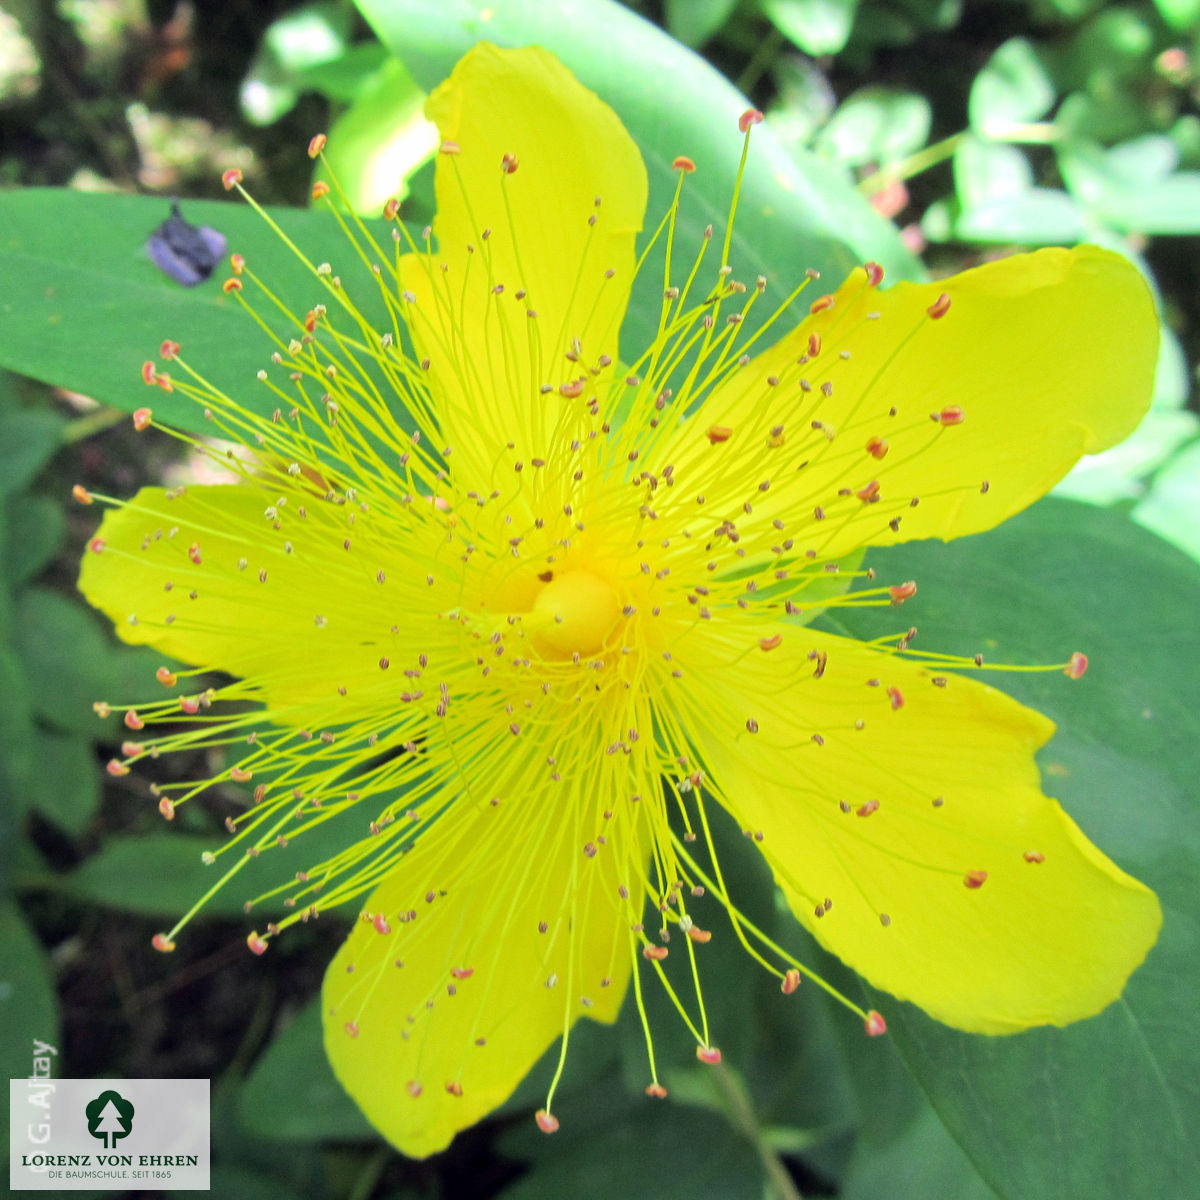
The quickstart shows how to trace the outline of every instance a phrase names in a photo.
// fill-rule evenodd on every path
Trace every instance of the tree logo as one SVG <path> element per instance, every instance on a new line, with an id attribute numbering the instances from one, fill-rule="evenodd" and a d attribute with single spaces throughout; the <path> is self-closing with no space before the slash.
<path id="1" fill-rule="evenodd" d="M 129 1135 L 133 1127 L 134 1105 L 112 1089 L 103 1092 L 85 1106 L 89 1134 L 103 1141 L 106 1149 L 113 1150 L 116 1141 Z"/>

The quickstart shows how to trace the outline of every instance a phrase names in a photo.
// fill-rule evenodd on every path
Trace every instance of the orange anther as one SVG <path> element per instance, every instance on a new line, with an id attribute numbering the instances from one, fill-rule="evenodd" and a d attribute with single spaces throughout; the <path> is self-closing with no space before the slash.
<path id="1" fill-rule="evenodd" d="M 547 1111 L 543 1109 L 538 1111 L 534 1117 L 539 1128 L 543 1133 L 550 1134 L 556 1132 L 559 1128 L 559 1120 Z"/>
<path id="2" fill-rule="evenodd" d="M 81 485 L 77 484 L 72 487 L 72 496 L 77 502 L 85 505 L 89 505 L 93 503 L 93 496 Z"/>
<path id="3" fill-rule="evenodd" d="M 942 409 L 938 415 L 938 421 L 944 425 L 957 425 L 963 423 L 965 416 L 963 409 L 958 406 L 947 406 Z"/>
<path id="4" fill-rule="evenodd" d="M 868 817 L 880 809 L 880 802 L 876 799 L 872 799 L 863 803 L 856 811 L 856 815 L 863 818 Z"/>
<path id="5" fill-rule="evenodd" d="M 164 372 L 158 372 L 154 383 L 167 393 L 173 392 L 174 388 L 170 375 Z"/>
<path id="6" fill-rule="evenodd" d="M 668 1094 L 667 1089 L 657 1081 L 645 1087 L 645 1094 L 653 1098 L 665 1098 Z"/>
<path id="7" fill-rule="evenodd" d="M 673 159 L 672 169 L 682 171 L 686 173 L 692 173 L 696 170 L 696 166 L 693 160 L 689 157 L 681 155 Z"/>
<path id="8" fill-rule="evenodd" d="M 179 702 L 181 709 L 189 715 L 194 715 L 198 713 L 200 708 L 200 701 L 198 697 L 180 697 Z"/>
<path id="9" fill-rule="evenodd" d="M 127 740 L 122 742 L 120 746 L 121 754 L 125 759 L 136 759 L 146 752 L 143 744 L 132 740 Z"/>
<path id="10" fill-rule="evenodd" d="M 165 686 L 174 686 L 177 681 L 177 675 L 169 670 L 166 666 L 160 666 L 156 671 L 156 679 Z"/>
<path id="11" fill-rule="evenodd" d="M 387 934 L 391 932 L 391 927 L 384 913 L 378 912 L 372 918 L 372 924 L 376 931 L 381 934 Z"/>
<path id="12" fill-rule="evenodd" d="M 972 889 L 977 889 L 981 887 L 988 878 L 988 872 L 983 870 L 974 870 L 967 872 L 962 881 L 966 887 Z"/>
<path id="13" fill-rule="evenodd" d="M 871 437 L 866 444 L 866 449 L 869 454 L 877 460 L 881 460 L 887 455 L 889 448 L 889 443 L 884 439 L 876 437 Z"/>
<path id="14" fill-rule="evenodd" d="M 864 269 L 866 273 L 869 285 L 877 288 L 882 281 L 884 276 L 884 269 L 879 263 L 872 261 L 865 264 Z"/>
<path id="15" fill-rule="evenodd" d="M 951 303 L 950 297 L 945 293 L 941 293 L 931 306 L 927 307 L 927 314 L 933 319 L 939 319 L 945 315 L 949 310 Z"/>
<path id="16" fill-rule="evenodd" d="M 330 193 L 331 189 L 329 184 L 323 180 L 318 180 L 313 185 L 311 189 L 311 199 L 314 201 L 321 199 Z"/>
<path id="17" fill-rule="evenodd" d="M 144 384 L 153 386 L 156 383 L 157 373 L 155 364 L 151 361 L 146 361 L 141 368 L 141 374 Z"/>
<path id="18" fill-rule="evenodd" d="M 239 253 L 235 253 L 230 256 L 230 263 L 233 273 L 240 276 L 245 268 L 245 261 L 244 256 Z"/>
<path id="19" fill-rule="evenodd" d="M 886 1023 L 882 1015 L 877 1010 L 870 1010 L 866 1015 L 864 1023 L 864 1027 L 868 1036 L 880 1036 L 886 1033 L 887 1029 Z"/>
<path id="20" fill-rule="evenodd" d="M 308 155 L 311 159 L 315 159 L 321 154 L 327 143 L 327 136 L 323 133 L 318 133 L 312 137 L 308 146 Z"/>
<path id="21" fill-rule="evenodd" d="M 243 172 L 237 167 L 228 169 L 222 173 L 221 180 L 225 190 L 232 190 L 236 185 L 240 184 L 243 178 Z"/>
<path id="22" fill-rule="evenodd" d="M 898 710 L 904 706 L 905 702 L 903 694 L 899 688 L 893 686 L 887 688 L 887 693 L 891 706 L 893 710 Z"/>
<path id="23" fill-rule="evenodd" d="M 1045 857 L 1043 853 L 1039 851 L 1030 851 L 1023 852 L 1023 859 L 1027 862 L 1033 864 L 1044 863 Z"/>
<path id="24" fill-rule="evenodd" d="M 761 638 L 759 642 L 760 648 L 764 651 L 769 651 L 778 647 L 782 642 L 782 634 L 776 634 L 768 637 Z"/>
<path id="25" fill-rule="evenodd" d="M 692 925 L 687 930 L 687 936 L 693 941 L 699 944 L 706 944 L 711 940 L 712 936 L 711 932 Z"/>
<path id="26" fill-rule="evenodd" d="M 267 950 L 268 941 L 253 931 L 246 937 L 246 942 L 249 949 L 256 955 L 261 955 Z"/>
<path id="27" fill-rule="evenodd" d="M 126 711 L 123 719 L 126 727 L 135 731 L 139 731 L 143 729 L 145 724 L 133 708 Z"/>
<path id="28" fill-rule="evenodd" d="M 835 297 L 831 294 L 825 294 L 819 298 L 810 305 L 810 313 L 815 314 L 833 307 L 835 303 Z"/>
<path id="29" fill-rule="evenodd" d="M 456 1097 L 461 1097 L 464 1092 L 460 1083 L 456 1081 L 448 1081 L 445 1085 L 445 1091 L 449 1094 Z"/>
<path id="30" fill-rule="evenodd" d="M 807 352 L 809 357 L 816 357 L 820 353 L 822 345 L 822 339 L 820 333 L 814 331 L 809 335 Z"/>
<path id="31" fill-rule="evenodd" d="M 578 379 L 569 383 L 561 385 L 558 389 L 561 395 L 567 398 L 576 398 L 582 395 L 585 389 L 585 379 Z"/>
<path id="32" fill-rule="evenodd" d="M 643 947 L 642 953 L 643 957 L 649 960 L 660 961 L 665 960 L 668 955 L 668 948 L 664 946 L 647 945 Z"/>
<path id="33" fill-rule="evenodd" d="M 242 285 L 240 279 L 232 277 L 225 280 L 222 285 L 222 289 L 224 293 L 228 294 L 233 292 L 242 290 Z"/>
<path id="34" fill-rule="evenodd" d="M 399 200 L 395 198 L 390 198 L 384 205 L 383 214 L 384 220 L 393 220 L 397 217 L 400 206 Z"/>
<path id="35" fill-rule="evenodd" d="M 127 776 L 130 772 L 129 767 L 117 759 L 112 759 L 106 765 L 106 770 L 111 776 L 118 777 Z"/>
<path id="36" fill-rule="evenodd" d="M 95 537 L 89 543 L 89 550 L 94 553 L 100 553 L 104 551 L 107 545 L 106 540 L 100 537 Z"/>
<path id="37" fill-rule="evenodd" d="M 190 560 L 193 564 L 198 565 L 202 564 L 202 554 L 198 543 L 194 542 L 189 545 L 187 553 Z"/>
<path id="38" fill-rule="evenodd" d="M 744 134 L 748 132 L 751 126 L 761 123 L 764 118 L 762 111 L 751 108 L 744 111 L 739 118 L 738 123 L 739 130 Z"/>
<path id="39" fill-rule="evenodd" d="M 720 1063 L 722 1059 L 721 1051 L 717 1047 L 696 1046 L 696 1056 L 698 1060 L 709 1065 L 715 1065 Z"/>
<path id="40" fill-rule="evenodd" d="M 352 1038 L 357 1038 L 359 1033 L 359 1028 L 357 1022 L 353 1020 L 346 1021 L 343 1027 L 346 1034 Z"/>
<path id="41" fill-rule="evenodd" d="M 918 589 L 917 585 L 915 581 L 908 581 L 898 585 L 891 586 L 888 590 L 893 604 L 897 605 L 916 594 Z"/>
<path id="42" fill-rule="evenodd" d="M 515 173 L 519 166 L 519 159 L 517 155 L 512 153 L 505 153 L 502 158 L 502 169 L 504 173 L 510 175 Z"/>
<path id="43" fill-rule="evenodd" d="M 781 985 L 781 992 L 786 995 L 789 995 L 796 991 L 800 985 L 802 976 L 798 970 L 793 968 L 786 971 Z"/>
<path id="44" fill-rule="evenodd" d="M 450 140 L 444 140 L 439 147 L 439 152 L 448 155 L 456 155 L 461 152 L 461 148 L 457 142 Z"/>
<path id="45" fill-rule="evenodd" d="M 161 815 L 167 820 L 173 820 L 175 815 L 175 804 L 167 797 L 162 797 L 159 802 L 158 808 Z"/>
<path id="46" fill-rule="evenodd" d="M 463 980 L 470 978 L 474 972 L 474 968 L 454 968 L 449 972 L 454 979 Z"/>
<path id="47" fill-rule="evenodd" d="M 310 333 L 314 332 L 318 321 L 318 317 L 315 310 L 309 310 L 306 314 L 303 323 L 305 330 Z"/>
<path id="48" fill-rule="evenodd" d="M 732 435 L 733 431 L 730 427 L 714 425 L 709 428 L 706 436 L 712 445 L 728 441 Z"/>
<path id="49" fill-rule="evenodd" d="M 1064 668 L 1064 674 L 1073 679 L 1078 679 L 1082 677 L 1088 668 L 1089 662 L 1087 656 L 1080 652 L 1074 652 L 1067 663 Z"/>
<path id="50" fill-rule="evenodd" d="M 166 934 L 158 933 L 152 937 L 152 947 L 159 952 L 167 953 L 173 951 L 177 945 Z"/>
<path id="51" fill-rule="evenodd" d="M 873 480 L 864 487 L 858 490 L 855 494 L 858 499 L 864 503 L 873 503 L 879 501 L 880 485 L 878 481 Z"/>
<path id="52" fill-rule="evenodd" d="M 234 766 L 230 770 L 230 776 L 231 780 L 241 783 L 250 781 L 253 775 L 252 771 L 241 767 Z"/>
<path id="53" fill-rule="evenodd" d="M 160 357 L 167 360 L 173 360 L 178 356 L 180 349 L 179 343 L 169 339 L 163 341 L 160 348 Z"/>

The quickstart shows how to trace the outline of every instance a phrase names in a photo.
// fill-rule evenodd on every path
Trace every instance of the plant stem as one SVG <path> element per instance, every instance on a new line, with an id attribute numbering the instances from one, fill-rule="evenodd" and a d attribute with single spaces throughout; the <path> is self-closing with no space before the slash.
<path id="1" fill-rule="evenodd" d="M 771 1193 L 775 1200 L 804 1200 L 780 1157 L 765 1141 L 762 1129 L 755 1114 L 751 1099 L 739 1078 L 724 1065 L 717 1064 L 711 1069 L 726 1102 L 726 1110 L 735 1128 L 750 1140 L 756 1149 Z"/>

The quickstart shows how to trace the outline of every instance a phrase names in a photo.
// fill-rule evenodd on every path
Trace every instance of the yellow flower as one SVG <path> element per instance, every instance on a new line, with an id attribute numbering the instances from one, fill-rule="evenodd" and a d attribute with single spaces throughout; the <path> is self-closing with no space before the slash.
<path id="1" fill-rule="evenodd" d="M 822 608 L 905 602 L 916 587 L 860 566 L 864 547 L 987 530 L 1041 496 L 1080 457 L 1125 437 L 1147 407 L 1158 333 L 1150 299 L 1134 269 L 1093 246 L 1013 257 L 936 284 L 882 287 L 871 263 L 825 297 L 801 275 L 811 315 L 776 341 L 784 309 L 748 334 L 765 281 L 740 278 L 728 235 L 679 253 L 671 211 L 655 241 L 667 251 L 658 336 L 623 359 L 618 347 L 648 190 L 640 154 L 614 114 L 546 52 L 477 46 L 428 102 L 441 133 L 435 230 L 394 260 L 351 220 L 344 222 L 387 307 L 388 328 L 372 326 L 330 266 L 314 267 L 319 306 L 294 316 L 259 379 L 278 396 L 274 419 L 262 419 L 207 385 L 168 342 L 171 375 L 147 365 L 146 380 L 196 397 L 220 432 L 245 446 L 237 485 L 145 490 L 107 514 L 80 583 L 125 637 L 195 667 L 159 673 L 170 698 L 124 714 L 146 740 L 127 744 L 112 770 L 175 748 L 241 747 L 214 781 L 160 787 L 163 814 L 213 783 L 253 785 L 254 795 L 214 858 L 240 866 L 334 815 L 353 809 L 363 837 L 284 888 L 291 915 L 248 939 L 256 952 L 288 924 L 365 894 L 361 918 L 327 973 L 323 1000 L 328 1054 L 340 1079 L 381 1132 L 409 1155 L 429 1155 L 505 1100 L 531 1065 L 560 1038 L 559 1078 L 575 1020 L 613 1021 L 629 989 L 646 1026 L 643 987 L 666 985 L 705 1062 L 720 1057 L 702 1007 L 705 941 L 736 936 L 789 993 L 808 970 L 748 921 L 720 868 L 712 828 L 719 805 L 757 842 L 797 920 L 875 985 L 962 1029 L 996 1034 L 1087 1017 L 1111 1003 L 1154 941 L 1161 920 L 1156 896 L 1109 861 L 1041 789 L 1033 755 L 1053 733 L 1049 720 L 948 667 L 972 663 L 839 637 L 807 624 Z M 239 261 L 230 295 L 278 303 Z M 647 1027 L 649 1094 L 664 1095 Z M 215 667 L 238 679 L 206 689 L 201 676 Z M 878 1033 L 882 1019 L 846 1001 Z"/>

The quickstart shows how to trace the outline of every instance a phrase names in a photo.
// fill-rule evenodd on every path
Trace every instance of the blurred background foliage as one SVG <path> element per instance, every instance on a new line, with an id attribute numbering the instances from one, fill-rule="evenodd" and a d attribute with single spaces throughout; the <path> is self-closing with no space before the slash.
<path id="1" fill-rule="evenodd" d="M 0 458 L 0 1054 L 11 1078 L 28 1074 L 33 1036 L 59 1046 L 57 1073 L 75 1076 L 210 1076 L 214 1082 L 214 1194 L 288 1199 L 818 1196 L 881 1200 L 1195 1195 L 1200 1070 L 1193 1018 L 1200 952 L 1195 906 L 1200 860 L 1196 598 L 1200 581 L 1200 452 L 1193 366 L 1200 358 L 1200 76 L 1200 0 L 666 0 L 467 3 L 463 0 L 237 1 L 216 5 L 154 0 L 1 0 L 0 22 L 0 367 Z M 1051 790 L 1107 852 L 1158 890 L 1168 914 L 1162 941 L 1118 1005 L 1084 1025 L 994 1040 L 958 1036 L 884 996 L 893 1036 L 867 1044 L 856 1025 L 807 988 L 787 1001 L 716 938 L 705 979 L 727 1065 L 700 1069 L 669 1018 L 658 1025 L 672 1101 L 647 1109 L 637 1022 L 581 1030 L 572 1050 L 558 1137 L 543 1138 L 528 1119 L 545 1086 L 537 1072 L 501 1112 L 428 1163 L 406 1162 L 378 1142 L 325 1065 L 313 997 L 345 926 L 299 927 L 261 960 L 246 956 L 240 894 L 219 895 L 169 959 L 149 952 L 149 939 L 205 890 L 200 856 L 240 797 L 222 794 L 163 829 L 145 777 L 102 772 L 122 733 L 92 702 L 143 696 L 159 658 L 121 646 L 74 594 L 75 565 L 96 523 L 92 510 L 67 503 L 72 483 L 125 496 L 142 483 L 185 479 L 199 468 L 173 438 L 133 434 L 124 413 L 143 401 L 137 368 L 164 336 L 182 337 L 213 370 L 248 379 L 263 349 L 222 307 L 218 279 L 188 291 L 157 273 L 140 247 L 178 196 L 188 218 L 250 246 L 272 280 L 294 274 L 245 209 L 221 203 L 220 170 L 238 165 L 261 201 L 303 209 L 313 180 L 308 137 L 329 130 L 329 161 L 352 203 L 371 216 L 393 195 L 417 228 L 432 218 L 432 133 L 420 116 L 423 97 L 476 39 L 546 44 L 617 108 L 647 157 L 654 213 L 664 208 L 677 152 L 700 163 L 681 228 L 688 237 L 722 215 L 739 148 L 731 123 L 748 98 L 768 114 L 753 151 L 736 263 L 782 287 L 813 264 L 834 275 L 873 257 L 895 274 L 944 274 L 1026 246 L 1094 241 L 1136 261 L 1161 301 L 1163 341 L 1152 414 L 1129 442 L 1078 467 L 1052 497 L 996 532 L 946 547 L 898 547 L 871 562 L 921 579 L 921 637 L 946 650 L 1037 662 L 1083 645 L 1095 664 L 1083 686 L 1031 675 L 1000 682 L 1061 723 L 1041 762 Z M 732 869 L 760 925 L 777 926 L 773 889 L 753 855 Z M 776 932 L 856 994 L 863 988 L 782 920 Z M 292 210 L 279 218 L 300 237 L 329 238 L 316 214 Z M 889 630 L 877 613 L 859 609 L 849 631 L 873 638 Z M 635 296 L 628 323 L 635 335 L 657 310 L 652 294 Z M 214 764 L 174 757 L 157 771 L 208 773 Z M 182 405 L 170 417 L 198 427 Z"/>

